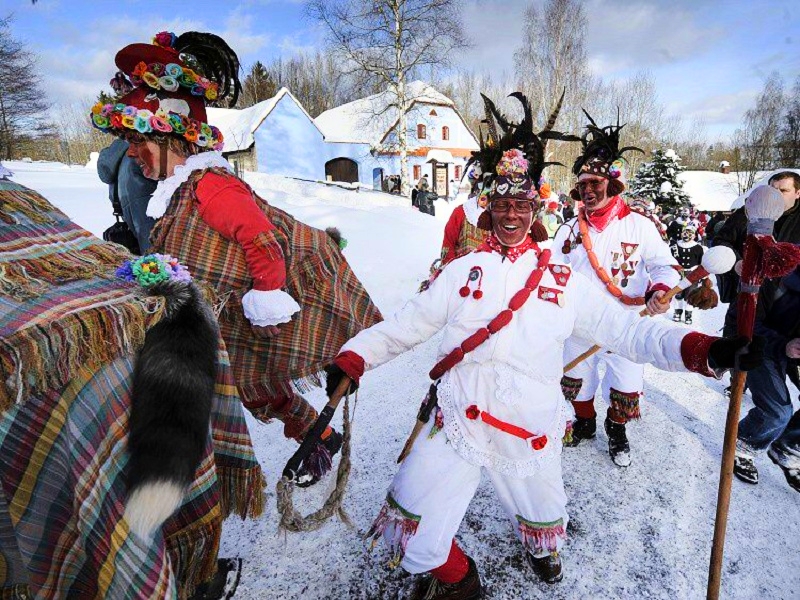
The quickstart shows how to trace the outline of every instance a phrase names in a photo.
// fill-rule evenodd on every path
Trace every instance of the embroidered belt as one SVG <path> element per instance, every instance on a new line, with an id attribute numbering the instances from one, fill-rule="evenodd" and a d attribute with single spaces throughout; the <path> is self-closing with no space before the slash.
<path id="1" fill-rule="evenodd" d="M 486 424 L 502 431 L 530 442 L 531 447 L 535 450 L 542 450 L 547 444 L 548 440 L 546 435 L 539 435 L 532 433 L 521 427 L 508 423 L 496 418 L 486 411 L 482 411 L 475 405 L 470 405 L 465 411 L 467 419 L 476 420 L 479 418 Z"/>

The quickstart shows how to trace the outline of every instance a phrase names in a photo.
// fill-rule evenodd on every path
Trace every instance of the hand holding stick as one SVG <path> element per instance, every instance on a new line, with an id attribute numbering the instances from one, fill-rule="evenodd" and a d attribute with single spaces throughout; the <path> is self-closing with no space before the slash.
<path id="1" fill-rule="evenodd" d="M 665 294 L 661 301 L 664 304 L 668 304 L 675 296 L 711 274 L 721 274 L 730 271 L 736 261 L 735 253 L 729 247 L 719 246 L 710 249 L 705 252 L 700 266 L 684 276 L 679 283 Z M 564 373 L 568 372 L 576 366 L 600 350 L 600 346 L 595 345 L 564 366 Z M 647 316 L 648 312 L 646 308 L 640 312 L 640 316 Z"/>

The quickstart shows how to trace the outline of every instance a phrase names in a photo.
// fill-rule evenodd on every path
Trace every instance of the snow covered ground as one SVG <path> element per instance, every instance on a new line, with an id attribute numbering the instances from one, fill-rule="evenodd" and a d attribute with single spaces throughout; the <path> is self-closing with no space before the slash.
<path id="1" fill-rule="evenodd" d="M 566 577 L 556 586 L 541 585 L 524 562 L 521 548 L 486 482 L 481 486 L 457 535 L 464 550 L 476 559 L 490 598 L 704 598 L 713 527 L 720 458 L 727 402 L 721 393 L 726 383 L 687 373 L 664 373 L 647 366 L 643 420 L 628 428 L 634 462 L 626 471 L 614 466 L 607 455 L 606 436 L 599 430 L 597 440 L 565 451 L 563 463 L 571 516 L 570 539 L 563 552 Z M 274 485 L 295 444 L 283 439 L 280 424 L 265 425 L 249 419 L 254 445 L 268 478 L 269 509 L 258 521 L 227 520 L 220 555 L 244 557 L 244 568 L 236 599 L 302 598 L 306 599 L 403 598 L 410 592 L 414 578 L 386 568 L 387 554 L 381 545 L 370 555 L 361 539 L 379 509 L 396 468 L 395 462 L 428 384 L 427 373 L 435 361 L 435 339 L 364 376 L 353 421 L 353 466 L 345 506 L 356 528 L 334 520 L 315 533 L 282 535 L 277 532 Z M 345 254 L 384 314 L 390 314 L 412 296 L 439 250 L 444 222 L 454 206 L 438 200 L 436 218 L 413 211 L 406 200 L 380 193 L 351 191 L 255 173 L 246 178 L 266 200 L 316 227 L 338 226 L 349 241 Z M 800 599 L 800 496 L 788 487 L 780 470 L 765 458 L 760 460 L 761 484 L 752 487 L 734 480 L 726 544 L 722 598 Z M 11 163 L 5 163 L 15 173 L 14 180 L 41 192 L 83 226 L 99 235 L 113 220 L 106 190 L 92 169 L 48 163 Z M 333 484 L 330 477 L 312 489 L 295 491 L 295 506 L 305 514 L 319 507 Z M 713 334 L 721 327 L 724 305 L 706 313 L 696 312 L 696 328 Z M 308 397 L 319 407 L 324 403 L 324 394 L 319 389 Z M 605 400 L 598 401 L 598 413 L 605 414 Z M 751 405 L 746 396 L 743 412 Z"/>

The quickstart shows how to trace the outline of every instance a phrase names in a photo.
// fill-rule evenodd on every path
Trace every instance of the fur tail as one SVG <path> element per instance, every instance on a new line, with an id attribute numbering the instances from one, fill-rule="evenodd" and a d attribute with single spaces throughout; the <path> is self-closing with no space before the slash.
<path id="1" fill-rule="evenodd" d="M 151 293 L 163 295 L 167 302 L 165 317 L 147 332 L 144 344 L 138 355 L 133 375 L 129 444 L 130 459 L 129 494 L 124 517 L 133 531 L 147 540 L 179 506 L 201 460 L 209 437 L 209 422 L 216 375 L 218 332 L 214 317 L 195 285 L 169 281 L 152 288 Z"/>

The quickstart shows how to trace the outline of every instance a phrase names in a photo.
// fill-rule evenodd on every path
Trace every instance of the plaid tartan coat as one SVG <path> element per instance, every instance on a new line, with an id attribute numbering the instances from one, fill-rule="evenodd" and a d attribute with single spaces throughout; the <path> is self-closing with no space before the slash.
<path id="1" fill-rule="evenodd" d="M 277 230 L 259 235 L 254 242 L 266 250 L 275 238 L 283 250 L 287 270 L 286 290 L 302 308 L 289 322 L 280 326 L 280 335 L 265 340 L 256 336 L 243 312 L 242 297 L 251 289 L 253 281 L 248 271 L 243 250 L 238 244 L 227 239 L 204 222 L 197 209 L 196 185 L 209 170 L 229 178 L 234 176 L 222 169 L 197 170 L 176 190 L 164 215 L 151 232 L 152 251 L 173 255 L 186 265 L 194 277 L 211 285 L 217 292 L 220 329 L 228 350 L 242 400 L 248 408 L 263 406 L 268 398 L 293 394 L 293 385 L 302 391 L 320 383 L 319 374 L 333 359 L 342 345 L 360 331 L 382 320 L 381 314 L 352 270 L 335 242 L 324 232 L 300 222 L 286 212 L 271 206 L 251 190 L 253 199 Z"/>

